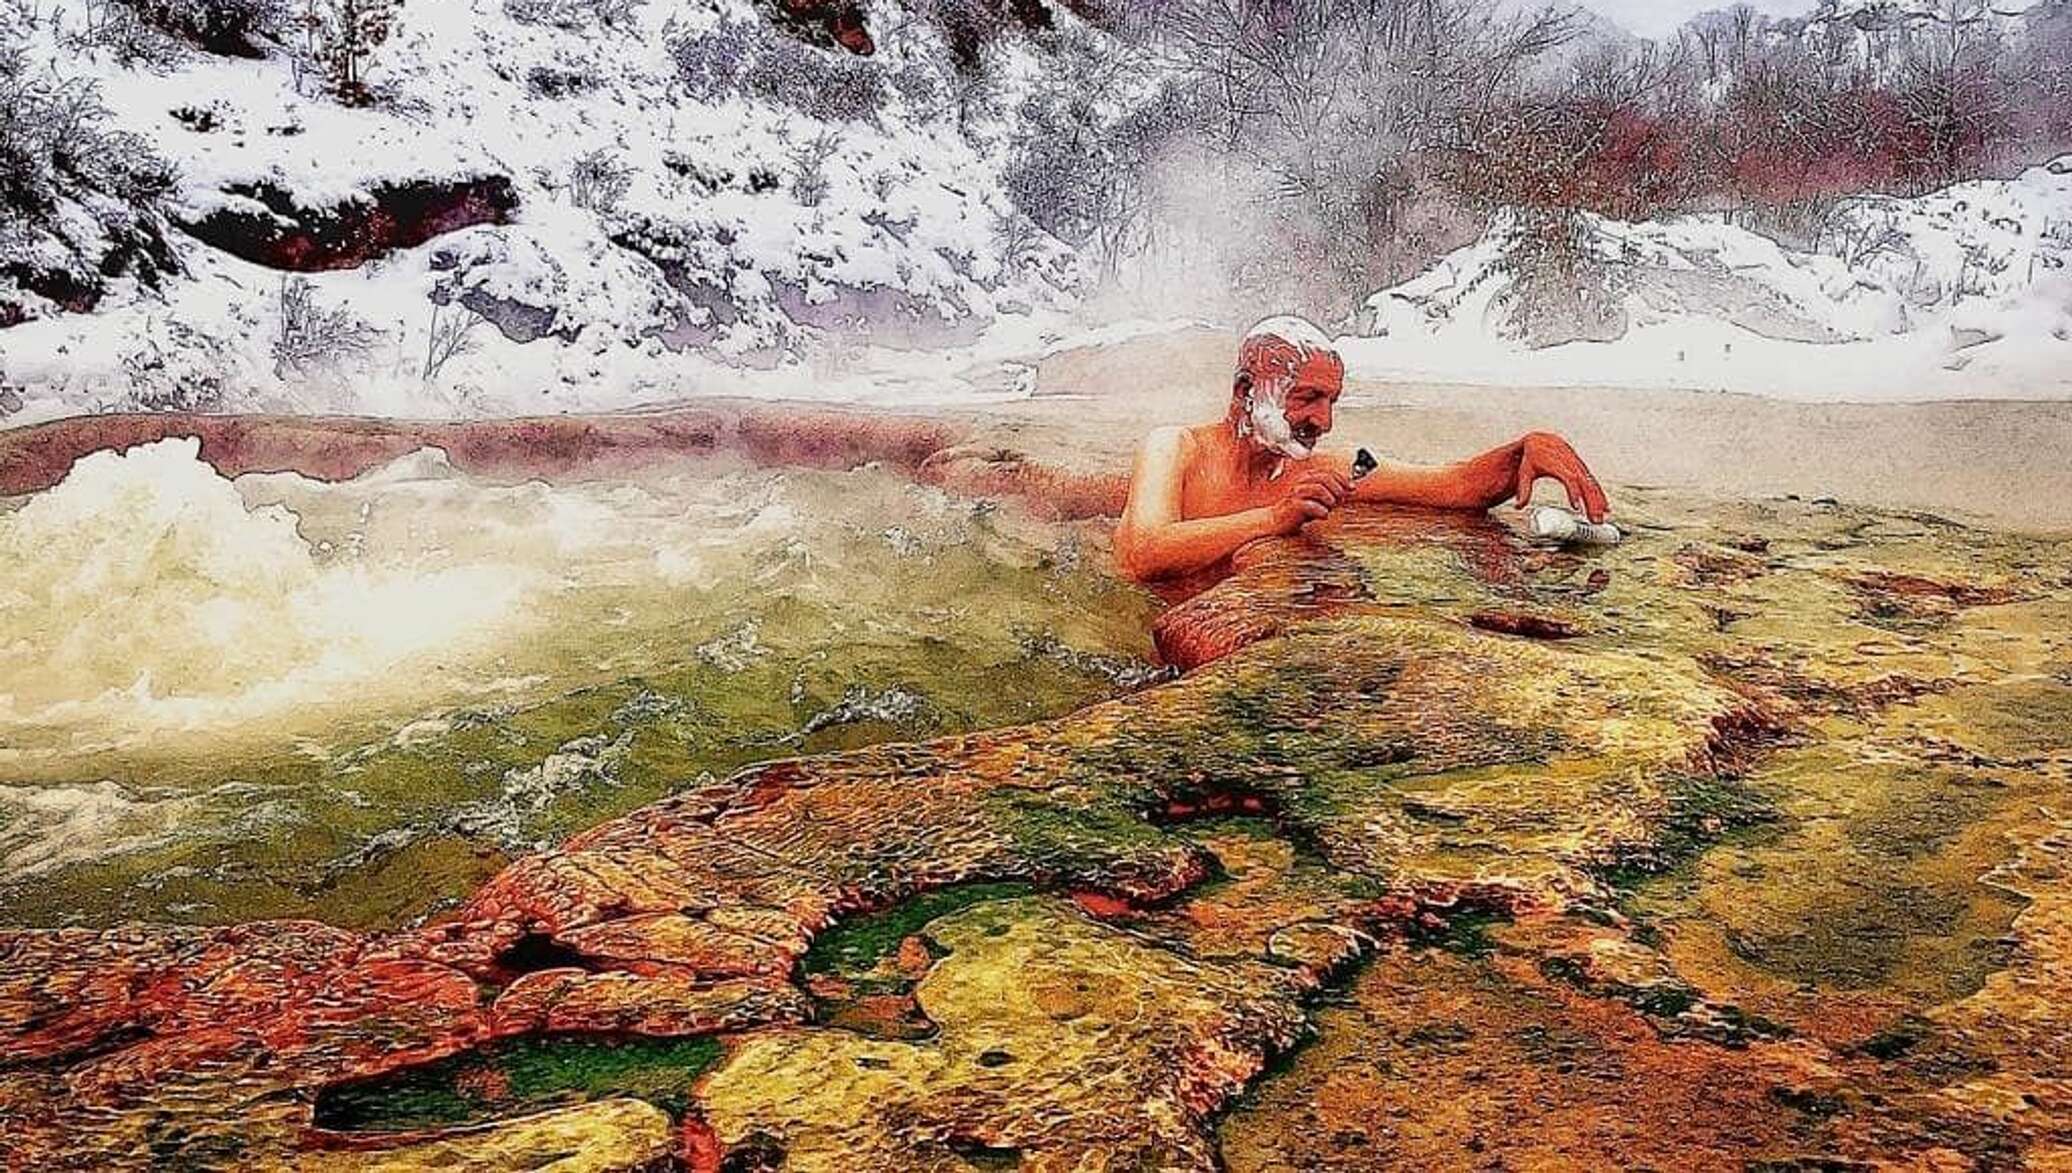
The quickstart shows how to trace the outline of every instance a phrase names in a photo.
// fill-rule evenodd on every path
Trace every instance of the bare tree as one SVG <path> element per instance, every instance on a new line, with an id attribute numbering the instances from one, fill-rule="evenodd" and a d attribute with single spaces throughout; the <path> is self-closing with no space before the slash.
<path id="1" fill-rule="evenodd" d="M 483 320 L 480 315 L 460 304 L 444 307 L 434 301 L 431 310 L 431 319 L 427 333 L 425 354 L 420 372 L 421 382 L 429 385 L 437 381 L 446 364 L 456 357 L 474 352 L 479 348 L 474 333 Z"/>
<path id="2" fill-rule="evenodd" d="M 374 50 L 389 38 L 401 0 L 306 0 L 303 17 L 310 55 L 321 70 L 330 89 L 343 103 L 362 104 L 370 97 L 365 82 L 365 67 Z"/>
<path id="3" fill-rule="evenodd" d="M 1489 122 L 1522 92 L 1528 64 L 1574 36 L 1574 17 L 1551 9 L 1511 16 L 1489 0 L 1177 0 L 1163 9 L 1161 44 L 1174 66 L 1193 81 L 1195 97 L 1216 114 L 1228 147 L 1243 149 L 1274 173 L 1278 198 L 1299 209 L 1320 239 L 1320 259 L 1341 283 L 1358 285 L 1366 277 L 1366 241 L 1392 230 L 1401 185 L 1389 183 L 1390 173 L 1429 153 L 1471 149 Z"/>

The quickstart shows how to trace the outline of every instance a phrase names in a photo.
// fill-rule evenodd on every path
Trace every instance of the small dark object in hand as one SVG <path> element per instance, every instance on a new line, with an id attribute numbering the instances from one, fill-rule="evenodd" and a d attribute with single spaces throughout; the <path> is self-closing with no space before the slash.
<path id="1" fill-rule="evenodd" d="M 1351 467 L 1352 479 L 1356 481 L 1374 470 L 1378 465 L 1378 461 L 1369 450 L 1360 447 L 1357 451 Z"/>

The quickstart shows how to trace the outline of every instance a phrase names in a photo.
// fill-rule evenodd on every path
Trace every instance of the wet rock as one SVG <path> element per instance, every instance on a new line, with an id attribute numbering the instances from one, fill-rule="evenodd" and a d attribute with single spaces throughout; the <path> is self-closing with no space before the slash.
<path id="1" fill-rule="evenodd" d="M 1524 564 L 1514 535 L 1496 523 L 1366 510 L 1240 553 L 1234 576 L 1166 613 L 1159 644 L 1188 673 L 1051 722 L 759 765 L 673 796 L 510 865 L 440 924 L 371 936 L 295 923 L 0 935 L 0 1098 L 12 1160 L 48 1164 L 290 1164 L 334 1151 L 309 1114 L 324 1089 L 492 1045 L 571 1033 L 725 1039 L 679 1106 L 678 1155 L 694 1167 L 950 1168 L 973 1160 L 1185 1168 L 1372 1168 L 1378 1157 L 1442 1167 L 1469 1150 L 1512 1165 L 1735 1168 L 1760 1160 L 1918 1161 L 1949 1151 L 1981 1165 L 2049 1154 L 2066 1116 L 2058 908 L 2072 832 L 2034 817 L 2067 801 L 2054 661 L 2064 604 L 1965 540 L 1887 568 L 1844 540 L 1842 512 L 1794 521 L 1811 565 L 1670 579 L 1644 548 L 1605 553 L 1616 574 L 1594 594 L 1565 589 L 1576 568 Z M 1972 580 L 2020 582 L 2021 600 L 1903 640 L 1861 621 L 1855 577 L 1874 590 L 1976 601 Z M 917 434 L 856 428 L 805 439 L 715 413 L 703 438 L 808 460 L 897 457 Z M 1909 968 L 1991 931 L 2009 940 L 1969 993 Z M 1467 620 L 1489 610 L 1547 615 L 1593 632 L 1577 642 L 1490 638 Z M 553 438 L 570 453 L 634 442 L 595 421 Z M 1905 1048 L 1865 1046 L 1905 1010 L 1926 1025 Z M 1722 633 L 1708 611 L 1744 590 L 1754 614 Z M 1924 1005 L 1876 985 L 1901 978 L 1938 992 Z M 853 965 L 818 962 L 842 933 L 859 944 Z M 1795 835 L 1792 883 L 1765 874 Z M 428 1138 L 379 1134 L 353 1142 L 404 1150 Z M 2007 918 L 1974 891 L 2021 893 Z M 1317 1005 L 1323 988 L 1352 977 L 1343 1004 Z M 977 904 L 929 903 L 983 888 Z"/>
<path id="2" fill-rule="evenodd" d="M 918 1168 L 940 1163 L 965 1140 L 1042 1165 L 1123 1162 L 1158 1168 L 1215 1168 L 1204 1116 L 1259 1070 L 1266 1054 L 1293 1044 L 1301 1029 L 1301 1011 L 1265 974 L 1268 966 L 1194 963 L 1088 920 L 1053 901 L 1026 900 L 984 905 L 937 923 L 930 934 L 947 952 L 917 989 L 918 1001 L 941 1032 L 924 1043 L 869 1040 L 842 1032 L 789 1029 L 758 1033 L 706 1081 L 705 1115 L 724 1146 L 775 1142 L 791 1169 Z M 1041 1072 L 1097 1071 L 1099 1077 L 1058 1079 Z"/>
<path id="3" fill-rule="evenodd" d="M 2001 332 L 1987 329 L 1951 326 L 1951 351 L 1960 352 L 1998 341 L 2005 336 Z"/>
<path id="4" fill-rule="evenodd" d="M 961 447 L 946 448 L 929 456 L 919 469 L 922 480 L 966 496 L 1019 498 L 1032 502 L 1041 515 L 1065 519 L 1119 515 L 1128 493 L 1128 478 L 1114 474 L 1081 474 L 1049 467 L 1007 450 Z"/>
<path id="5" fill-rule="evenodd" d="M 1560 640 L 1576 638 L 1586 633 L 1572 623 L 1553 617 L 1520 612 L 1491 610 L 1477 612 L 1469 617 L 1469 624 L 1478 629 L 1502 634 L 1542 640 Z"/>

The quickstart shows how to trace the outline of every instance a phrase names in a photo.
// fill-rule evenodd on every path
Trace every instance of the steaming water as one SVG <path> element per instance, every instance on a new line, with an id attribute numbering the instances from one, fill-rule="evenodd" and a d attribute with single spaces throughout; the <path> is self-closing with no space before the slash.
<path id="1" fill-rule="evenodd" d="M 848 473 L 780 472 L 702 461 L 653 478 L 565 485 L 490 483 L 457 473 L 438 450 L 420 451 L 342 484 L 277 473 L 225 479 L 199 458 L 196 440 L 177 439 L 83 458 L 60 485 L 0 512 L 0 921 L 93 922 L 133 915 L 208 920 L 267 914 L 315 914 L 363 922 L 411 915 L 464 890 L 507 856 L 756 758 L 1053 715 L 1135 681 L 1145 651 L 1145 601 L 1085 565 L 1082 528 L 1036 523 L 869 468 Z"/>

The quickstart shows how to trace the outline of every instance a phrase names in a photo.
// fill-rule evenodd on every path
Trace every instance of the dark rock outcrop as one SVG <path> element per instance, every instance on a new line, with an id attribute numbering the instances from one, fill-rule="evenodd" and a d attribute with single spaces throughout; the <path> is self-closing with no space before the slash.
<path id="1" fill-rule="evenodd" d="M 180 227 L 202 241 L 250 262 L 285 271 L 309 272 L 355 268 L 392 251 L 416 246 L 439 235 L 477 224 L 507 223 L 519 200 L 509 180 L 500 175 L 446 180 L 421 180 L 372 186 L 362 198 L 327 207 L 304 208 L 291 193 L 267 182 L 233 185 L 226 192 L 260 206 L 224 207 L 198 219 L 182 221 Z"/>

